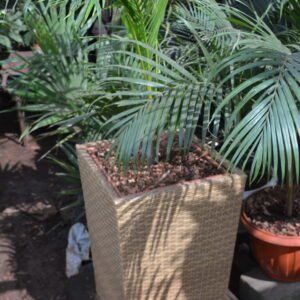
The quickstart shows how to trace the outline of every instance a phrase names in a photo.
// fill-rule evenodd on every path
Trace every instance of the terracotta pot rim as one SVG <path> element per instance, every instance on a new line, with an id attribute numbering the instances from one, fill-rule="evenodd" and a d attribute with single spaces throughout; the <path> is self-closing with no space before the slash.
<path id="1" fill-rule="evenodd" d="M 277 235 L 267 231 L 259 228 L 254 224 L 252 223 L 250 219 L 246 214 L 244 210 L 244 206 L 243 205 L 241 216 L 241 220 L 243 224 L 251 235 L 258 239 L 262 240 L 268 243 L 282 246 L 291 247 L 300 247 L 300 236 L 293 236 Z"/>

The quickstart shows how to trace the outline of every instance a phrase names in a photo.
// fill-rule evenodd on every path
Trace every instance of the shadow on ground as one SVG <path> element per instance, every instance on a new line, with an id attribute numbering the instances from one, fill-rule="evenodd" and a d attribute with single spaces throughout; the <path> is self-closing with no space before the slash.
<path id="1" fill-rule="evenodd" d="M 23 147 L 18 141 L 16 134 L 1 134 L 0 139 L 0 299 L 29 299 L 54 300 L 67 299 L 65 292 L 65 285 L 66 279 L 64 274 L 65 262 L 65 253 L 67 238 L 67 232 L 69 225 L 64 222 L 59 215 L 55 213 L 55 209 L 60 205 L 57 193 L 63 186 L 54 174 L 55 170 L 45 160 L 38 162 L 39 153 L 29 148 Z M 49 148 L 49 144 L 41 144 L 40 154 Z M 36 214 L 42 210 L 43 214 Z"/>

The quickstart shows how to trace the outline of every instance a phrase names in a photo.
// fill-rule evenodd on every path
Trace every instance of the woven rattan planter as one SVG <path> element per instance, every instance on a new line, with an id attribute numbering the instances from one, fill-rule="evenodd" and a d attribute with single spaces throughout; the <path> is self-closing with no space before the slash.
<path id="1" fill-rule="evenodd" d="M 86 152 L 86 145 L 77 146 L 77 151 L 84 194 L 88 226 L 92 241 L 92 252 L 97 292 L 101 300 L 171 300 L 175 299 L 198 300 L 222 300 L 226 297 L 236 235 L 240 214 L 241 200 L 245 182 L 245 175 L 237 170 L 232 174 L 219 175 L 203 179 L 170 186 L 124 197 L 120 197 L 105 175 Z"/>

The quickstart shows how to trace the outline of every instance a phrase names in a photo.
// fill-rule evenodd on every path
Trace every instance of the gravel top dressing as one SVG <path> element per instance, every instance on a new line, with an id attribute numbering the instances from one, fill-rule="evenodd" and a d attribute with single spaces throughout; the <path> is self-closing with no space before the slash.
<path id="1" fill-rule="evenodd" d="M 112 150 L 109 154 L 110 146 L 109 142 L 102 142 L 95 146 L 87 147 L 87 151 L 101 168 L 107 173 L 111 181 L 118 190 L 122 196 L 147 191 L 152 189 L 182 182 L 191 181 L 225 173 L 224 169 L 219 167 L 217 163 L 213 161 L 208 152 L 202 150 L 198 147 L 192 145 L 190 152 L 183 156 L 181 154 L 178 148 L 174 147 L 175 150 L 172 152 L 170 160 L 168 162 L 163 154 L 167 152 L 162 148 L 161 155 L 159 159 L 159 162 L 150 164 L 139 164 L 137 168 L 134 164 L 130 164 L 126 172 L 122 172 L 121 168 L 114 163 L 115 159 L 115 154 Z"/>

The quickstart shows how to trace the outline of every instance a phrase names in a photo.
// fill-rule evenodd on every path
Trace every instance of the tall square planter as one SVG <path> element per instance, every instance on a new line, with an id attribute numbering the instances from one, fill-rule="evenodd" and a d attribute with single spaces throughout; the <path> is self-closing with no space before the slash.
<path id="1" fill-rule="evenodd" d="M 231 174 L 218 175 L 199 180 L 187 182 L 132 195 L 121 197 L 107 176 L 98 166 L 86 151 L 86 145 L 78 145 L 77 149 L 86 210 L 87 219 L 92 245 L 92 253 L 95 275 L 97 293 L 101 300 L 176 300 L 219 300 L 224 299 L 227 291 L 236 235 L 240 214 L 241 202 L 246 176 L 238 170 Z"/>

